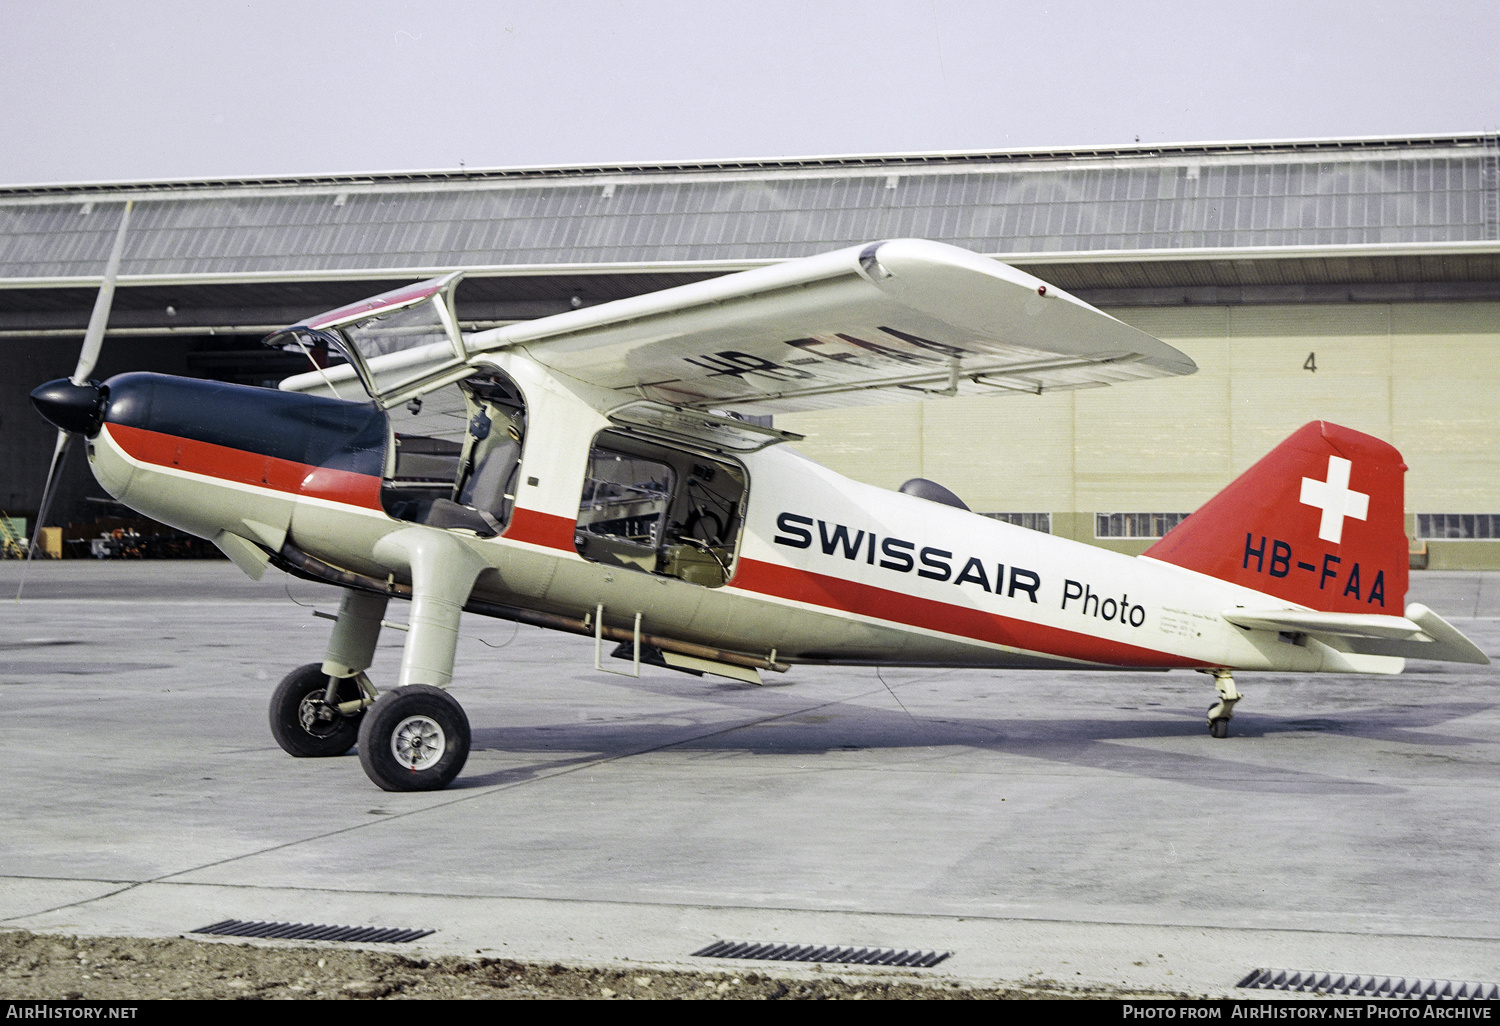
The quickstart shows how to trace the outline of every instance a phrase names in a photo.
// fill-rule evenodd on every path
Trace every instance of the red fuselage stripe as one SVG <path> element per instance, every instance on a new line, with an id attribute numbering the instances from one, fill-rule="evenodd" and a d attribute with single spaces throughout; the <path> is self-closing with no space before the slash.
<path id="1" fill-rule="evenodd" d="M 1032 652 L 1112 665 L 1160 668 L 1197 666 L 1201 664 L 1179 656 L 962 606 L 900 593 L 844 579 L 741 557 L 730 582 L 732 587 L 846 612 Z M 1018 595 L 1016 601 L 1028 601 Z"/>
<path id="2" fill-rule="evenodd" d="M 730 587 L 809 604 L 840 613 L 851 613 L 1027 651 L 1112 665 L 1151 667 L 1193 667 L 1201 664 L 1179 656 L 930 599 L 920 598 L 844 579 L 741 557 L 729 583 Z M 576 520 L 517 507 L 505 538 L 573 552 Z"/>
<path id="3" fill-rule="evenodd" d="M 291 494 L 320 498 L 360 507 L 381 510 L 380 493 L 381 479 L 374 476 L 310 465 L 192 439 L 119 424 L 107 424 L 104 429 L 126 454 L 139 461 L 233 482 L 262 487 Z"/>
<path id="4" fill-rule="evenodd" d="M 509 524 L 503 535 L 506 540 L 522 542 L 572 552 L 576 552 L 574 540 L 577 520 L 516 506 Z"/>

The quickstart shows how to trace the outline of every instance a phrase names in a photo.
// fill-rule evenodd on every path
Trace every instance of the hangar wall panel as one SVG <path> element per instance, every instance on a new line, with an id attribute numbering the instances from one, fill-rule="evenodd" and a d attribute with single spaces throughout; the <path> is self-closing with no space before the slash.
<path id="1" fill-rule="evenodd" d="M 1222 339 L 1173 339 L 1201 368 L 1189 377 L 1141 382 L 1142 388 L 1116 387 L 1078 394 L 1074 437 L 1078 443 L 1077 510 L 1099 512 L 1190 512 L 1218 490 L 1230 476 L 1229 420 L 1225 415 L 1231 391 L 1227 365 L 1227 345 Z"/>
<path id="2" fill-rule="evenodd" d="M 777 425 L 808 437 L 795 448 L 817 462 L 848 476 L 883 488 L 896 489 L 909 478 L 922 476 L 923 422 L 928 403 L 903 403 L 892 406 L 846 408 L 821 412 L 817 415 L 777 417 Z"/>
<path id="3" fill-rule="evenodd" d="M 963 481 L 967 489 L 959 495 L 978 512 L 1049 512 L 1075 508 L 1073 455 L 1077 452 L 1073 434 L 1076 392 L 1062 392 L 1040 396 L 1017 396 L 999 400 L 981 397 L 926 403 L 923 476 L 940 482 Z"/>
<path id="4" fill-rule="evenodd" d="M 1201 367 L 1197 375 L 1052 395 L 929 401 L 894 410 L 859 410 L 778 417 L 778 424 L 810 435 L 799 448 L 836 470 L 892 488 L 911 476 L 927 476 L 949 487 L 976 510 L 988 512 L 1051 512 L 1054 532 L 1136 553 L 1150 542 L 1094 538 L 1096 512 L 1191 512 L 1305 422 L 1325 418 L 1395 443 L 1408 461 L 1406 505 L 1409 513 L 1500 513 L 1500 303 L 1358 305 L 1119 309 L 1113 314 L 1181 348 Z M 1500 565 L 1500 542 L 1454 540 L 1430 543 L 1433 567 Z M 1317 370 L 1305 369 L 1311 353 Z"/>
<path id="5" fill-rule="evenodd" d="M 1392 410 L 1397 429 L 1392 440 L 1407 455 L 1409 507 L 1418 512 L 1500 512 L 1496 493 L 1500 486 L 1500 465 L 1500 336 L 1489 334 L 1406 336 L 1393 355 Z"/>
<path id="6" fill-rule="evenodd" d="M 1312 420 L 1327 420 L 1389 440 L 1392 436 L 1390 418 L 1390 339 L 1386 336 L 1358 336 L 1330 337 L 1307 336 L 1292 338 L 1242 337 L 1231 339 L 1229 354 L 1233 397 L 1231 412 L 1233 473 L 1240 474 L 1297 427 Z M 1310 354 L 1316 360 L 1317 371 L 1302 369 Z"/>

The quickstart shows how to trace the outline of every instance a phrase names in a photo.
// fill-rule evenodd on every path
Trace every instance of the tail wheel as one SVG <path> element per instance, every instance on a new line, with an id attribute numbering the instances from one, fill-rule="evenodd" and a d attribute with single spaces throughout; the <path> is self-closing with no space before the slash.
<path id="1" fill-rule="evenodd" d="M 1208 721 L 1210 736 L 1217 739 L 1227 738 L 1229 729 L 1229 717 L 1214 717 L 1210 715 L 1219 708 L 1222 703 L 1217 703 L 1209 708 L 1210 717 Z"/>
<path id="2" fill-rule="evenodd" d="M 427 685 L 412 685 L 383 694 L 367 712 L 358 732 L 360 761 L 371 781 L 387 791 L 417 791 L 441 789 L 449 784 L 462 769 L 470 749 L 470 726 L 461 705 L 443 690 Z"/>
<path id="3" fill-rule="evenodd" d="M 273 693 L 269 709 L 269 723 L 272 735 L 283 750 L 295 757 L 325 757 L 344 755 L 358 740 L 362 712 L 347 717 L 325 701 L 329 679 L 317 662 L 297 668 L 284 678 Z M 358 697 L 357 685 L 352 681 L 340 681 L 339 689 L 348 691 L 337 697 L 351 700 Z"/>

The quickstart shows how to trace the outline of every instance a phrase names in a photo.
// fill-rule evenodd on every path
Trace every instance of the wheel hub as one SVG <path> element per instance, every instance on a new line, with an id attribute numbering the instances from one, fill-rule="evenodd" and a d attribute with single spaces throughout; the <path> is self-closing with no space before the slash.
<path id="1" fill-rule="evenodd" d="M 441 726 L 433 719 L 424 715 L 415 715 L 402 720 L 391 733 L 391 751 L 398 764 L 413 772 L 429 769 L 440 761 L 446 749 L 446 736 Z"/>
<path id="2" fill-rule="evenodd" d="M 333 733 L 337 728 L 340 714 L 326 702 L 315 692 L 303 699 L 298 708 L 298 718 L 302 727 L 307 733 L 319 737 L 324 737 Z"/>

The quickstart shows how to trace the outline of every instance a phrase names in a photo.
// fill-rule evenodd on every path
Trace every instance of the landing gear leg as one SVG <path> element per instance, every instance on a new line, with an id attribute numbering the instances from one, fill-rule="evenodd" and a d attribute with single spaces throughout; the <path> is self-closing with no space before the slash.
<path id="1" fill-rule="evenodd" d="M 343 679 L 356 676 L 369 668 L 373 661 L 375 649 L 388 603 L 388 596 L 345 588 L 336 624 L 330 638 L 322 668 L 329 676 Z"/>
<path id="2" fill-rule="evenodd" d="M 447 532 L 426 527 L 413 527 L 397 531 L 378 542 L 374 553 L 383 563 L 408 568 L 412 582 L 412 601 L 397 688 L 380 696 L 361 723 L 358 739 L 360 761 L 370 779 L 383 789 L 393 791 L 434 790 L 447 786 L 462 769 L 470 748 L 470 733 L 467 719 L 460 705 L 443 690 L 451 681 L 461 612 L 484 565 L 468 548 Z"/>
<path id="3" fill-rule="evenodd" d="M 289 674 L 276 689 L 270 704 L 269 721 L 272 734 L 282 749 L 295 757 L 321 757 L 342 755 L 355 745 L 364 709 L 374 701 L 374 690 L 364 672 L 371 664 L 387 601 L 387 597 L 346 589 L 324 663 L 303 666 Z"/>
<path id="4" fill-rule="evenodd" d="M 1235 687 L 1231 670 L 1224 668 L 1206 672 L 1212 672 L 1221 699 L 1210 707 L 1207 714 L 1209 731 L 1213 738 L 1227 738 L 1229 721 L 1232 717 L 1234 706 L 1242 697 Z"/>

